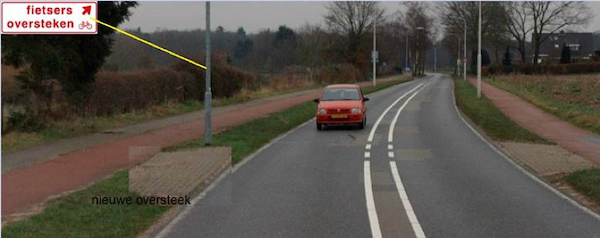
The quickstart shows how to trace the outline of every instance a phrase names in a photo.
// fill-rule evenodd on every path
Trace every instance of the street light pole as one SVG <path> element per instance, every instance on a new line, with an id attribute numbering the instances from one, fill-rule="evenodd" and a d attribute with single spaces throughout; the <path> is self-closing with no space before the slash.
<path id="1" fill-rule="evenodd" d="M 456 34 L 457 38 L 457 76 L 460 76 L 460 57 L 461 59 L 460 54 L 460 35 Z"/>
<path id="2" fill-rule="evenodd" d="M 482 29 L 481 24 L 482 20 L 481 11 L 481 1 L 479 1 L 479 18 L 478 23 L 479 27 L 478 32 L 478 45 L 477 64 L 477 98 L 481 98 L 481 68 L 482 64 L 481 45 L 481 35 Z"/>
<path id="3" fill-rule="evenodd" d="M 408 43 L 409 37 L 408 39 L 408 34 L 406 34 L 406 45 L 405 60 L 405 70 L 408 69 L 409 65 L 408 67 L 408 57 L 409 59 L 408 54 L 409 54 L 408 49 L 409 51 Z"/>
<path id="4" fill-rule="evenodd" d="M 211 48 L 210 25 L 210 3 L 208 0 L 206 3 L 206 30 L 205 35 L 206 51 L 205 56 L 206 54 L 205 88 L 204 102 L 205 110 L 205 145 L 208 146 L 211 144 L 211 101 L 212 97 L 211 88 Z"/>
<path id="5" fill-rule="evenodd" d="M 467 71 L 467 61 L 466 63 L 467 55 L 467 24 L 466 19 L 463 18 L 464 24 L 464 36 L 463 57 L 463 78 L 465 82 L 467 79 L 466 73 Z"/>
<path id="6" fill-rule="evenodd" d="M 376 42 L 376 19 L 374 19 L 373 24 L 373 50 L 372 54 L 373 68 L 373 86 L 377 85 L 376 84 L 376 63 L 377 59 Z"/>

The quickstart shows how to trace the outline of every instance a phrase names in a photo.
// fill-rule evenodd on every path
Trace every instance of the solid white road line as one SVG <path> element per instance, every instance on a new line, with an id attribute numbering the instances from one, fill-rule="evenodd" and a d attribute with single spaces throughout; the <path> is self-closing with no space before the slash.
<path id="1" fill-rule="evenodd" d="M 421 83 L 400 97 L 391 104 L 379 117 L 373 126 L 368 137 L 368 142 L 372 142 L 375 132 L 383 118 L 393 106 L 394 106 L 401 100 L 409 94 L 411 93 L 423 85 L 425 83 Z"/>
<path id="2" fill-rule="evenodd" d="M 366 158 L 370 158 L 370 152 L 365 152 L 364 157 Z"/>
<path id="3" fill-rule="evenodd" d="M 531 173 L 518 164 L 512 159 L 508 157 L 505 153 L 501 151 L 483 136 L 474 128 L 466 120 L 458 108 L 456 103 L 455 92 L 455 86 L 453 82 L 452 93 L 455 111 L 459 117 L 468 128 L 486 144 L 493 150 L 524 174 L 544 187 L 561 198 L 564 199 L 571 204 L 596 219 L 600 221 L 600 214 L 595 212 L 564 194 L 547 183 L 543 181 L 535 175 Z"/>
<path id="4" fill-rule="evenodd" d="M 373 192 L 372 187 L 371 178 L 370 165 L 370 161 L 364 161 L 364 184 L 365 188 L 366 204 L 368 212 L 368 218 L 369 218 L 372 235 L 373 238 L 381 238 L 382 236 L 375 205 Z"/>
<path id="5" fill-rule="evenodd" d="M 390 165 L 392 174 L 403 205 L 412 227 L 415 234 L 417 238 L 426 238 L 425 234 L 419 222 L 410 202 L 407 194 L 398 172 L 396 164 L 394 161 L 390 161 Z"/>
<path id="6" fill-rule="evenodd" d="M 419 90 L 409 97 L 399 109 L 396 114 L 391 124 L 390 125 L 388 133 L 388 141 L 390 144 L 393 140 L 393 136 L 395 125 L 397 121 L 400 114 L 407 104 L 420 92 L 426 87 L 439 77 L 439 75 L 436 75 L 432 80 L 419 89 Z"/>

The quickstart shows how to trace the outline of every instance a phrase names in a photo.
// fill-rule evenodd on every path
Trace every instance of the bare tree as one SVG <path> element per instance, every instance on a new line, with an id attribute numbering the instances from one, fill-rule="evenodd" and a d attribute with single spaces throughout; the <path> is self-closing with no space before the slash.
<path id="1" fill-rule="evenodd" d="M 525 3 L 531 18 L 533 26 L 532 42 L 534 49 L 533 61 L 535 69 L 539 63 L 538 60 L 541 43 L 548 38 L 552 34 L 566 27 L 573 26 L 579 26 L 587 24 L 593 16 L 587 6 L 584 2 L 558 1 L 531 1 Z M 549 33 L 544 36 L 542 36 L 542 33 Z"/>
<path id="2" fill-rule="evenodd" d="M 325 17 L 326 23 L 331 31 L 337 36 L 334 40 L 336 41 L 336 45 L 343 47 L 336 50 L 349 62 L 362 69 L 368 63 L 369 55 L 369 41 L 370 37 L 369 33 L 372 28 L 372 24 L 376 21 L 380 20 L 383 15 L 384 11 L 377 2 L 362 2 L 348 1 L 346 2 L 334 2 L 330 3 L 326 6 L 328 13 Z"/>
<path id="3" fill-rule="evenodd" d="M 411 46 L 413 52 L 411 56 L 414 67 L 413 74 L 424 74 L 425 54 L 426 50 L 430 49 L 433 45 L 433 40 L 437 33 L 437 29 L 434 23 L 434 19 L 428 15 L 429 8 L 429 4 L 425 2 L 408 2 L 404 3 L 407 7 L 405 20 L 411 41 L 415 43 Z"/>
<path id="4" fill-rule="evenodd" d="M 531 22 L 531 16 L 529 15 L 529 11 L 527 7 L 527 2 L 513 1 L 509 2 L 504 3 L 506 11 L 505 23 L 507 27 L 508 31 L 513 38 L 517 45 L 512 47 L 515 48 L 520 52 L 522 62 L 527 62 L 526 57 L 526 43 L 527 35 L 533 30 Z"/>

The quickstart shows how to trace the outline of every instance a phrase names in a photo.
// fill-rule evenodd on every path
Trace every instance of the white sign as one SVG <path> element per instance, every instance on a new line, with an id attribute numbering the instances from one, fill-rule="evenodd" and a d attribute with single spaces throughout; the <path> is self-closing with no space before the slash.
<path id="1" fill-rule="evenodd" d="M 87 2 L 1 2 L 1 30 L 2 34 L 97 34 L 98 26 L 90 17 L 97 18 L 97 2 L 93 1 Z"/>

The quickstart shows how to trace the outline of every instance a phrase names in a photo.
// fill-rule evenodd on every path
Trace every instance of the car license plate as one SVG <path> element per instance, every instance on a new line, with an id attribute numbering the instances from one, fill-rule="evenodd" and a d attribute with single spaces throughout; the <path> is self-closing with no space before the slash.
<path id="1" fill-rule="evenodd" d="M 348 115 L 346 114 L 333 114 L 332 113 L 331 118 L 336 119 L 344 118 L 348 118 Z"/>

